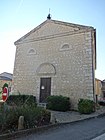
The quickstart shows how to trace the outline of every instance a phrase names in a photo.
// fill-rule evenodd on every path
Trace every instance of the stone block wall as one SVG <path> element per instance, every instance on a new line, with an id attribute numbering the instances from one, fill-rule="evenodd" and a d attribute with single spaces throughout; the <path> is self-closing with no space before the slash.
<path id="1" fill-rule="evenodd" d="M 94 76 L 93 59 L 92 42 L 92 30 L 90 29 L 88 30 L 73 31 L 69 33 L 64 31 L 62 31 L 64 34 L 55 35 L 43 36 L 40 34 L 38 38 L 33 34 L 32 35 L 31 40 L 26 38 L 25 41 L 21 42 L 20 44 L 16 45 L 16 54 L 13 79 L 14 83 L 14 89 L 13 91 L 15 95 L 18 91 L 19 92 L 23 94 L 32 94 L 36 96 L 38 101 L 39 100 L 40 92 L 40 78 L 47 77 L 51 77 L 51 95 L 61 95 L 70 97 L 71 102 L 72 104 L 72 108 L 77 108 L 77 104 L 79 99 L 82 98 L 87 98 L 93 100 L 94 98 L 93 94 L 94 90 L 93 91 L 94 83 L 93 84 Z M 38 72 L 41 65 L 45 65 L 41 72 Z M 50 27 L 50 31 L 55 29 Z M 50 67 L 51 64 L 54 68 L 54 69 Z M 47 32 L 49 32 L 48 29 Z M 59 29 L 59 24 L 58 27 Z"/>

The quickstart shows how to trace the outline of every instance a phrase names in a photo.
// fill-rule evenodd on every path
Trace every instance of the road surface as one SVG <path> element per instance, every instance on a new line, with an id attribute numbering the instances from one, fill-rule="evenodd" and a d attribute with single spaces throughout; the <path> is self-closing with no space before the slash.
<path id="1" fill-rule="evenodd" d="M 45 131 L 36 133 L 35 134 L 31 134 L 31 135 L 15 139 L 16 140 L 91 140 L 96 137 L 104 133 L 105 133 L 105 117 L 100 117 L 102 118 L 96 118 L 88 120 L 77 122 L 69 124 L 67 124 L 55 127 Z"/>

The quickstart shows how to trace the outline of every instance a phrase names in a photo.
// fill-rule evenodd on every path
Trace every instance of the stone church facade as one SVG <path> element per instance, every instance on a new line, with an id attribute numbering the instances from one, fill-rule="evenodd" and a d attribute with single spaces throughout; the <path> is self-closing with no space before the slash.
<path id="1" fill-rule="evenodd" d="M 77 108 L 78 99 L 83 98 L 94 100 L 95 86 L 95 79 L 96 57 L 96 30 L 92 27 L 69 23 L 64 22 L 50 19 L 48 19 L 15 42 L 16 48 L 16 52 L 14 68 L 13 79 L 14 84 L 13 93 L 16 94 L 19 92 L 22 94 L 31 94 L 36 96 L 38 102 L 45 102 L 47 97 L 50 95 L 61 95 L 69 97 L 73 108 Z"/>

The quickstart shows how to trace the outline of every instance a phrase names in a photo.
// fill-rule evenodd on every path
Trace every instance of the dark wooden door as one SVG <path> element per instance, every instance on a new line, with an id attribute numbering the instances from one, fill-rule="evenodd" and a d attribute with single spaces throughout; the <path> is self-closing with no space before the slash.
<path id="1" fill-rule="evenodd" d="M 46 98 L 51 95 L 51 78 L 41 78 L 40 81 L 40 102 L 44 102 L 42 103 L 46 102 Z"/>

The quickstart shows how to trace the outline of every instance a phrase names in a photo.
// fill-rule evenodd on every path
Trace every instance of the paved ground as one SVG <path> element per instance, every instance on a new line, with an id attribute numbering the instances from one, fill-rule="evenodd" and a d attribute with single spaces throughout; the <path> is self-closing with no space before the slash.
<path id="1" fill-rule="evenodd" d="M 101 135 L 91 140 L 105 140 L 105 133 Z"/>
<path id="2" fill-rule="evenodd" d="M 100 109 L 96 110 L 97 111 L 89 115 L 81 114 L 75 111 L 62 112 L 52 111 L 51 110 L 52 116 L 52 122 L 53 120 L 53 123 L 55 118 L 57 122 L 60 123 L 64 123 L 73 122 L 86 119 L 96 117 L 104 113 L 105 113 L 105 107 L 101 107 Z"/>

